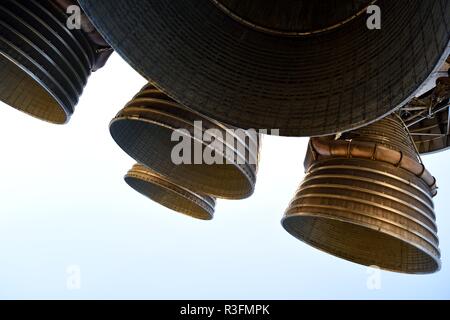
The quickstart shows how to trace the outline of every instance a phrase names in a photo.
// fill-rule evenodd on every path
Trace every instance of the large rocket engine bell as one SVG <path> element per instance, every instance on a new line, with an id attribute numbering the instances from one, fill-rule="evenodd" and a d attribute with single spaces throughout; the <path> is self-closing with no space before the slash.
<path id="1" fill-rule="evenodd" d="M 286 212 L 282 223 L 285 229 L 294 236 L 312 246 L 342 258 L 368 266 L 375 265 L 381 268 L 399 272 L 418 274 L 436 272 L 440 267 L 440 256 L 434 210 L 432 198 L 436 193 L 436 181 L 423 165 L 411 139 L 401 120 L 396 116 L 391 116 L 362 129 L 349 132 L 336 140 L 329 138 L 312 138 L 305 164 L 307 174 L 296 193 Z"/>
<path id="2" fill-rule="evenodd" d="M 0 4 L 0 100 L 13 107 L 40 119 L 53 123 L 60 124 L 66 123 L 72 114 L 90 74 L 104 65 L 112 50 L 90 23 L 85 16 L 81 20 L 80 29 L 68 27 L 67 23 L 69 16 L 65 10 L 70 6 L 78 3 L 74 0 L 2 0 Z"/>
<path id="3" fill-rule="evenodd" d="M 112 1 L 80 0 L 81 4 L 95 25 L 113 47 L 139 72 L 156 83 L 175 100 L 210 117 L 239 128 L 280 129 L 280 134 L 290 136 L 311 136 L 326 135 L 361 127 L 383 117 L 410 99 L 429 76 L 448 56 L 450 35 L 450 1 L 446 0 L 266 0 L 151 0 L 116 0 Z M 370 30 L 371 6 L 378 5 L 381 13 L 380 29 Z"/>

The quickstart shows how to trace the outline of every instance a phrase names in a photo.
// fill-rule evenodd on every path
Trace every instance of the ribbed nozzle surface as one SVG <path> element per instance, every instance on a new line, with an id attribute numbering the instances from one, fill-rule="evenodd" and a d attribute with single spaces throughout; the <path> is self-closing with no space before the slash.
<path id="1" fill-rule="evenodd" d="M 174 211 L 202 220 L 210 220 L 214 217 L 215 199 L 207 195 L 202 195 L 191 191 L 175 184 L 167 178 L 156 173 L 142 165 L 137 164 L 131 168 L 125 177 L 126 183 L 138 192 L 152 200 Z"/>
<path id="2" fill-rule="evenodd" d="M 209 194 L 219 198 L 240 199 L 250 196 L 255 189 L 259 147 L 259 136 L 247 135 L 243 129 L 244 138 L 221 123 L 197 113 L 178 104 L 153 86 L 149 84 L 144 87 L 111 122 L 110 129 L 112 137 L 125 152 L 137 161 L 158 173 L 169 178 L 179 185 L 204 194 Z M 204 154 L 213 155 L 213 159 L 206 159 Z"/>
<path id="3" fill-rule="evenodd" d="M 439 242 L 432 198 L 435 180 L 427 178 L 422 178 L 424 167 L 415 161 L 419 159 L 406 132 L 402 127 L 401 121 L 392 116 L 368 127 L 345 135 L 352 138 L 352 142 L 329 141 L 330 149 L 335 151 L 342 147 L 341 153 L 328 154 L 326 148 L 315 150 L 314 146 L 320 146 L 313 137 L 309 151 L 307 173 L 289 206 L 282 222 L 285 229 L 295 237 L 312 246 L 331 254 L 350 261 L 369 266 L 373 265 L 392 271 L 418 274 L 431 273 L 440 269 Z M 394 158 L 393 154 L 400 154 L 398 165 L 388 162 Z M 388 148 L 379 149 L 379 145 Z"/>
<path id="4" fill-rule="evenodd" d="M 19 110 L 38 118 L 52 123 L 61 124 L 66 123 L 72 114 L 90 74 L 95 59 L 93 50 L 86 37 L 81 30 L 67 28 L 67 14 L 52 1 L 20 0 L 3 0 L 0 4 L 0 100 Z"/>

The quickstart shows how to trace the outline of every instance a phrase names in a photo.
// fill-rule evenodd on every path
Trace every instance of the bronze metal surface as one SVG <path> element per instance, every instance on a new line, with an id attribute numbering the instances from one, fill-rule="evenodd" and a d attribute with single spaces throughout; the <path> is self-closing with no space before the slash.
<path id="1" fill-rule="evenodd" d="M 82 30 L 75 29 L 71 30 L 67 27 L 67 13 L 53 0 L 38 1 L 34 0 L 5 0 L 0 3 L 0 100 L 15 108 L 42 120 L 58 124 L 66 123 L 72 115 L 89 77 L 98 62 L 97 47 Z"/>
<path id="2" fill-rule="evenodd" d="M 90 44 L 93 48 L 94 52 L 94 62 L 92 67 L 92 71 L 94 72 L 102 68 L 106 63 L 113 52 L 113 50 L 101 35 L 95 28 L 90 21 L 83 11 L 81 9 L 81 15 L 80 19 L 81 25 L 81 29 L 88 39 Z M 79 6 L 78 1 L 76 0 L 51 0 L 61 8 L 65 13 L 69 6 Z"/>
<path id="3" fill-rule="evenodd" d="M 357 263 L 403 273 L 420 274 L 436 272 L 440 267 L 440 255 L 434 209 L 432 198 L 435 193 L 436 185 L 435 180 L 424 168 L 417 153 L 412 155 L 414 148 L 412 141 L 399 118 L 392 116 L 364 129 L 351 132 L 336 140 L 319 138 L 312 138 L 305 163 L 307 173 L 289 206 L 282 221 L 283 227 L 296 238 L 314 247 L 341 258 Z M 399 152 L 399 162 L 394 164 L 391 160 L 393 152 Z M 399 165 L 407 157 L 404 168 Z"/>
<path id="4" fill-rule="evenodd" d="M 151 85 L 146 85 L 111 122 L 110 129 L 111 135 L 121 148 L 134 159 L 162 175 L 168 177 L 177 184 L 194 191 L 215 196 L 219 198 L 238 199 L 249 197 L 254 191 L 256 180 L 258 157 L 258 137 L 252 137 L 243 141 L 237 137 L 222 124 L 214 120 L 201 115 L 178 104 Z M 175 164 L 172 160 L 172 151 L 179 142 L 171 139 L 175 130 L 182 129 L 187 130 L 189 139 L 192 143 L 192 156 L 196 152 L 195 144 L 200 145 L 202 154 L 206 147 L 210 148 L 209 143 L 195 137 L 194 121 L 202 121 L 202 134 L 208 129 L 216 129 L 224 138 L 227 133 L 234 137 L 232 144 L 227 141 L 223 141 L 219 135 L 215 136 L 218 141 L 223 142 L 224 150 L 214 149 L 221 158 L 223 163 L 207 164 L 203 160 L 197 164 L 191 156 L 191 163 Z"/>
<path id="5" fill-rule="evenodd" d="M 215 199 L 209 196 L 196 193 L 175 184 L 166 177 L 162 176 L 142 165 L 136 164 L 127 174 L 124 178 L 127 184 L 138 192 L 156 202 L 174 211 L 202 220 L 213 220 L 215 204 Z"/>

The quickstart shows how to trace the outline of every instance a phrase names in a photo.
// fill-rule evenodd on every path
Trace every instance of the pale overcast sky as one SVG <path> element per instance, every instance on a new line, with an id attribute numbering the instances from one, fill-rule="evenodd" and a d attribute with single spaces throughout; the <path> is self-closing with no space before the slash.
<path id="1" fill-rule="evenodd" d="M 113 142 L 108 130 L 109 121 L 146 82 L 115 54 L 104 68 L 93 75 L 69 125 L 55 126 L 36 120 L 0 103 L 0 298 L 67 298 L 272 299 L 346 298 L 369 299 L 450 298 L 450 175 L 448 167 L 450 151 L 424 158 L 429 170 L 438 178 L 440 189 L 435 202 L 444 267 L 438 274 L 424 276 L 415 276 L 381 272 L 379 286 L 370 286 L 374 271 L 318 251 L 293 238 L 281 227 L 280 220 L 303 175 L 303 161 L 307 139 L 265 137 L 256 193 L 252 198 L 242 201 L 219 201 L 214 220 L 210 222 L 197 221 L 171 212 L 136 193 L 123 182 L 123 176 L 134 162 Z M 72 275 L 80 273 L 81 287 L 73 286 Z"/>

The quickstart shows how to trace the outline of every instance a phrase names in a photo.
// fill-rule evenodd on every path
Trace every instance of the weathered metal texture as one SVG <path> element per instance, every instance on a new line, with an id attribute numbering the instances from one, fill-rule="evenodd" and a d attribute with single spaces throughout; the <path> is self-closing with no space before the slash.
<path id="1" fill-rule="evenodd" d="M 151 84 L 147 84 L 111 122 L 110 129 L 111 135 L 120 147 L 134 159 L 179 185 L 199 193 L 212 195 L 219 198 L 238 199 L 249 197 L 254 191 L 255 186 L 259 154 L 259 135 L 240 130 L 241 134 L 214 120 L 181 106 Z M 172 138 L 174 134 L 188 144 L 185 150 L 189 155 L 182 164 L 173 160 L 173 153 L 180 140 Z M 217 161 L 213 163 L 208 163 L 203 156 L 207 150 L 217 155 Z M 211 144 L 212 140 L 219 144 Z"/>
<path id="2" fill-rule="evenodd" d="M 58 2 L 51 0 L 40 1 L 32 0 L 5 0 L 0 3 L 0 100 L 13 107 L 40 119 L 53 123 L 60 124 L 66 123 L 72 115 L 92 70 L 98 67 L 100 45 L 94 44 L 83 30 L 70 30 L 66 24 L 68 16 Z M 104 54 L 100 60 L 106 61 Z"/>
<path id="3" fill-rule="evenodd" d="M 263 1 L 247 0 L 211 0 L 229 16 L 241 23 L 249 27 L 259 31 L 275 35 L 294 36 L 317 34 L 335 29 L 366 13 L 368 6 L 377 2 L 377 0 L 322 0 L 321 2 L 306 0 L 267 0 Z"/>
<path id="4" fill-rule="evenodd" d="M 152 200 L 170 209 L 197 219 L 205 220 L 209 220 L 213 219 L 216 200 L 212 196 L 203 195 L 193 192 L 174 183 L 166 177 L 162 176 L 142 165 L 136 164 L 126 175 L 124 179 L 128 185 L 138 192 Z"/>
<path id="5" fill-rule="evenodd" d="M 305 0 L 301 1 L 279 0 L 275 1 L 177 0 L 117 0 L 113 1 L 79 0 L 95 25 L 117 52 L 139 72 L 155 82 L 175 100 L 214 119 L 243 128 L 281 129 L 279 134 L 289 136 L 315 136 L 347 131 L 380 119 L 409 100 L 433 71 L 448 56 L 450 33 L 450 2 L 446 0 L 380 0 L 376 2 L 382 11 L 381 30 L 369 30 L 367 26 L 368 15 L 359 11 L 372 1 L 327 1 Z M 322 12 L 325 18 L 315 13 Z"/>
<path id="6" fill-rule="evenodd" d="M 427 154 L 447 150 L 450 146 L 450 115 L 449 111 L 450 105 L 450 80 L 449 76 L 450 68 L 450 57 L 446 63 L 442 66 L 433 79 L 433 86 L 428 85 L 429 90 L 420 96 L 413 99 L 403 108 L 400 110 L 400 114 L 408 127 L 412 135 L 418 150 L 422 154 Z"/>
<path id="7" fill-rule="evenodd" d="M 387 270 L 415 274 L 433 273 L 439 270 L 441 263 L 434 209 L 432 198 L 436 187 L 434 177 L 409 170 L 414 162 L 425 171 L 417 155 L 411 158 L 409 154 L 413 149 L 413 144 L 405 129 L 399 130 L 401 122 L 394 126 L 395 117 L 382 121 L 362 131 L 350 133 L 352 141 L 346 141 L 344 136 L 339 141 L 328 140 L 329 149 L 323 148 L 324 140 L 319 138 L 312 138 L 306 161 L 307 174 L 286 211 L 282 224 L 287 231 L 295 237 L 314 247 L 341 258 L 357 263 L 370 266 L 374 265 Z M 411 165 L 407 169 L 392 163 L 391 152 L 399 152 L 409 159 L 405 162 Z M 390 130 L 383 130 L 377 134 L 377 129 L 390 126 Z M 348 151 L 344 151 L 344 145 L 348 145 Z M 367 156 L 372 149 L 373 157 Z M 323 146 L 317 149 L 313 146 Z"/>
<path id="8" fill-rule="evenodd" d="M 92 71 L 94 72 L 102 68 L 106 63 L 113 52 L 113 50 L 101 35 L 94 27 L 89 19 L 82 10 L 81 10 L 80 25 L 81 29 L 88 39 L 90 43 L 94 50 L 95 59 L 92 67 Z M 60 7 L 63 11 L 67 12 L 68 8 L 72 6 L 76 6 L 81 9 L 80 7 L 77 0 L 51 0 Z"/>

